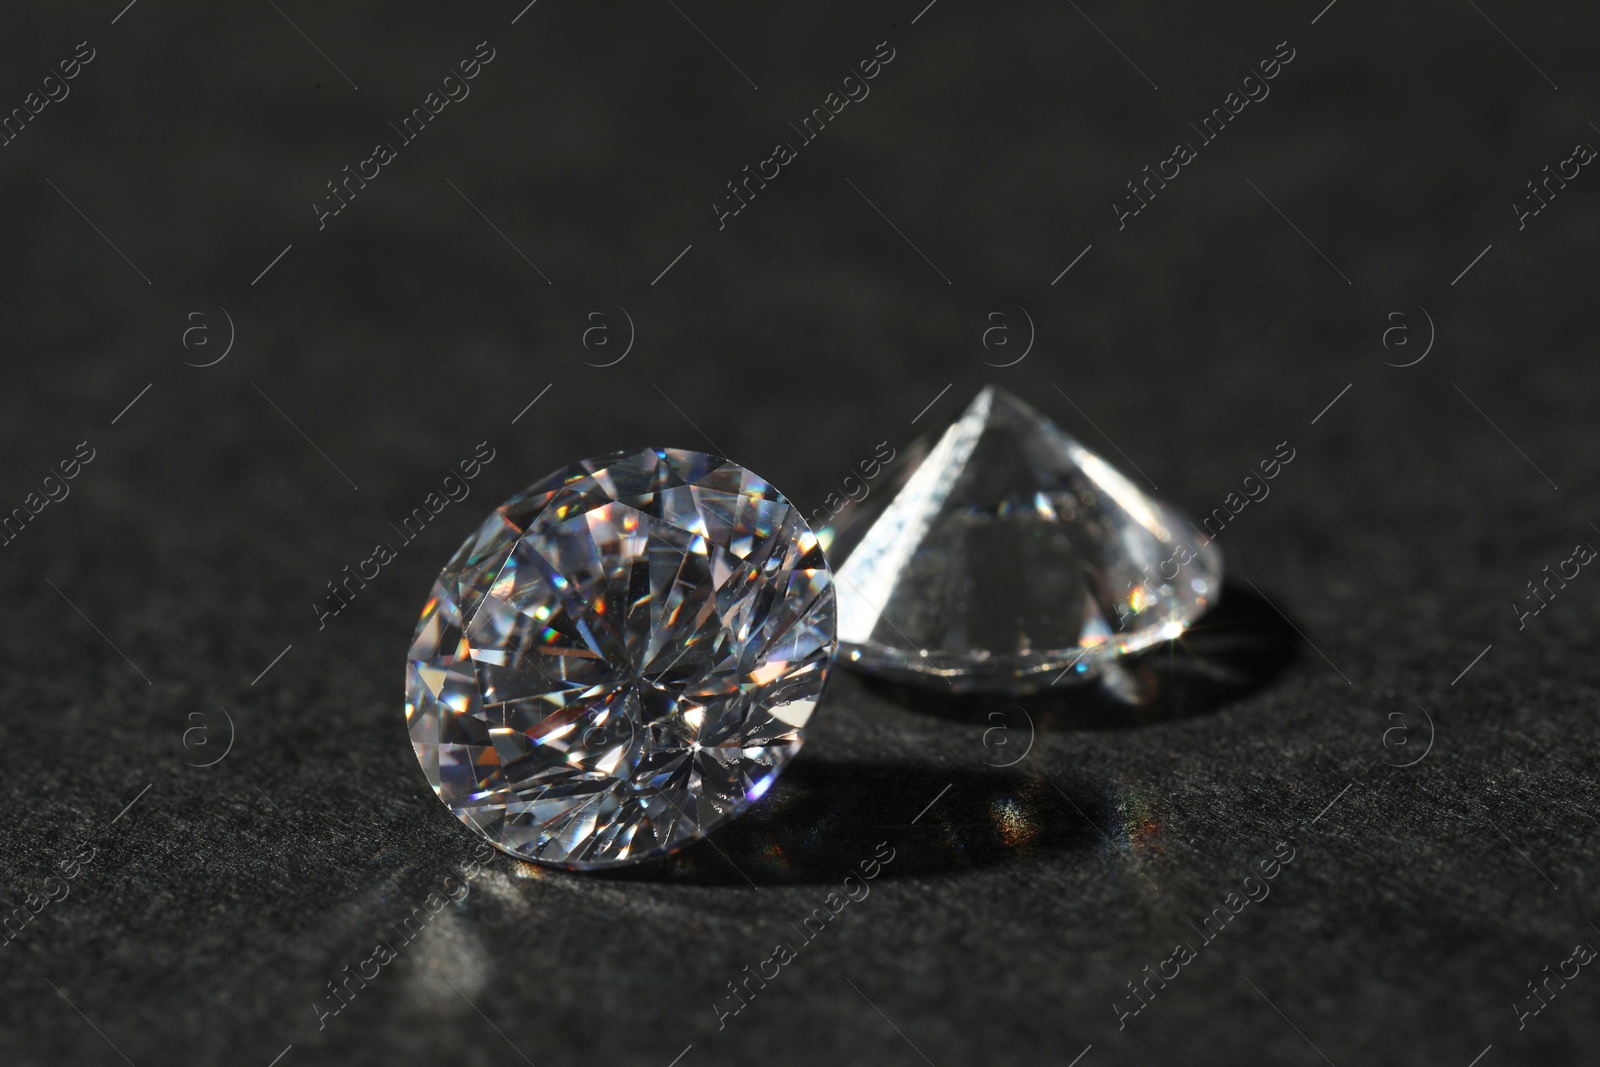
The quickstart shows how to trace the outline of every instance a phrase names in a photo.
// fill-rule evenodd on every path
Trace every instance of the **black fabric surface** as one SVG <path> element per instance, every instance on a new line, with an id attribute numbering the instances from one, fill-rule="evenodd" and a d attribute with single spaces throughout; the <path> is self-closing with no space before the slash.
<path id="1" fill-rule="evenodd" d="M 113 3 L 0 11 L 0 113 L 22 107 L 0 152 L 6 383 L 0 402 L 0 509 L 39 508 L 0 548 L 5 659 L 1 900 L 13 916 L 0 986 L 0 1061 L 9 1064 L 992 1064 L 1575 1064 L 1595 1061 L 1600 975 L 1574 947 L 1598 944 L 1596 576 L 1585 566 L 1539 610 L 1527 586 L 1595 543 L 1597 179 L 1573 147 L 1599 141 L 1593 5 L 1477 3 L 931 5 L 533 4 Z M 1072 704 L 953 702 L 836 673 L 803 753 L 759 808 L 666 864 L 595 878 L 490 859 L 426 788 L 402 724 L 402 658 L 433 575 L 488 509 L 536 477 L 577 458 L 649 443 L 721 451 L 816 509 L 882 441 L 902 449 L 991 381 L 1017 392 L 1191 515 L 1211 514 L 1285 441 L 1295 457 L 1219 534 L 1230 577 L 1224 608 L 1171 657 L 1142 667 L 1162 698 L 1136 715 Z M 316 604 L 484 441 L 495 457 L 342 611 L 319 626 Z M 493 57 L 411 142 L 395 128 L 475 52 Z M 812 141 L 793 128 L 877 53 L 893 56 Z M 783 140 L 795 154 L 736 216 L 727 186 Z M 327 185 L 383 142 L 396 154 L 335 216 Z M 1196 153 L 1136 216 L 1128 184 L 1182 142 Z M 870 892 L 804 939 L 804 919 L 874 861 Z M 400 948 L 335 1016 L 330 990 L 383 941 Z M 787 940 L 799 950 L 736 1015 L 731 990 Z M 406 940 L 402 924 L 466 866 L 469 889 Z M 1234 92 L 1259 94 L 1207 142 L 1197 127 Z M 1238 911 L 1208 942 L 1201 921 L 1231 902 Z"/>

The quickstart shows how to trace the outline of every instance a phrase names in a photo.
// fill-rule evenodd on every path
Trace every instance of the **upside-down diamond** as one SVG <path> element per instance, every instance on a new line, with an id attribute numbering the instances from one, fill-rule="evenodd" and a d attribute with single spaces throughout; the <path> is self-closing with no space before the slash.
<path id="1" fill-rule="evenodd" d="M 1144 493 L 1119 471 L 1013 395 L 988 386 L 943 433 L 912 445 L 897 484 L 875 495 L 843 523 L 831 552 L 837 565 L 841 660 L 868 673 L 960 691 L 1031 692 L 1062 681 L 1111 674 L 1117 658 L 1177 637 L 1221 595 L 1222 554 L 1208 538 L 1190 538 L 1188 520 L 1174 508 Z"/>

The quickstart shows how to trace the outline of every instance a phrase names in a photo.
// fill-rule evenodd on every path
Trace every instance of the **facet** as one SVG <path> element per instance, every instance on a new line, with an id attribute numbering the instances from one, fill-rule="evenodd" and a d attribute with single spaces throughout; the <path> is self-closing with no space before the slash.
<path id="1" fill-rule="evenodd" d="M 1221 552 L 1208 540 L 1196 550 L 1182 532 L 1187 520 L 1174 509 L 1148 496 L 1110 465 L 1014 396 L 990 386 L 938 438 L 912 446 L 913 462 L 894 489 L 847 515 L 829 552 L 838 560 L 839 636 L 843 662 L 870 673 L 962 691 L 1029 692 L 1072 677 L 1087 676 L 1114 658 L 1179 636 L 1221 594 Z"/>
<path id="2" fill-rule="evenodd" d="M 824 686 L 836 646 L 835 593 L 820 543 L 795 507 L 754 473 L 718 457 L 680 450 L 650 449 L 579 462 L 543 478 L 502 505 L 466 540 L 440 574 L 418 624 L 407 666 L 406 715 L 413 748 L 435 793 L 461 820 L 518 858 L 576 869 L 594 869 L 665 854 L 694 840 L 762 795 L 803 742 L 804 726 Z"/>

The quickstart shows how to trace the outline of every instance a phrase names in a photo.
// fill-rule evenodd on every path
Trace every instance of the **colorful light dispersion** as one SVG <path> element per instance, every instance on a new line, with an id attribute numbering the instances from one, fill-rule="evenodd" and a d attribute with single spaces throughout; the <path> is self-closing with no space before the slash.
<path id="1" fill-rule="evenodd" d="M 1163 825 L 1153 817 L 1153 805 L 1147 796 L 1134 789 L 1121 794 L 1107 793 L 1107 807 L 1117 812 L 1118 820 L 1115 846 L 1137 857 L 1154 852 L 1165 851 L 1161 843 L 1164 831 Z"/>

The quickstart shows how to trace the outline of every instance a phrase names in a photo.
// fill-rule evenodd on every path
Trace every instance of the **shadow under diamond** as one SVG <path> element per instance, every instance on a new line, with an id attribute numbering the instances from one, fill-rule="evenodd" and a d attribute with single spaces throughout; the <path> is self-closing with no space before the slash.
<path id="1" fill-rule="evenodd" d="M 1104 801 L 1079 785 L 1006 771 L 979 772 L 867 763 L 842 763 L 802 758 L 783 773 L 770 795 L 736 819 L 716 828 L 713 840 L 701 840 L 664 859 L 591 875 L 605 879 L 720 886 L 770 885 L 838 883 L 886 841 L 895 851 L 893 861 L 883 865 L 879 878 L 952 873 L 1017 861 L 1044 850 L 1088 850 L 1104 846 L 1100 832 L 1086 822 L 1086 816 L 1102 828 L 1115 822 Z"/>

